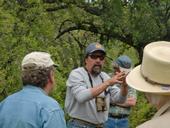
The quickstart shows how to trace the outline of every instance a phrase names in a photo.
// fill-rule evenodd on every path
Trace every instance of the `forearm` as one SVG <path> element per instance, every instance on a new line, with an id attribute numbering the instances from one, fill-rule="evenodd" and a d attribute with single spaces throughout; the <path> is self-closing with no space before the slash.
<path id="1" fill-rule="evenodd" d="M 116 104 L 123 107 L 132 107 L 136 105 L 136 98 L 132 97 L 131 97 L 127 98 L 127 99 L 124 103 L 120 104 Z"/>
<path id="2" fill-rule="evenodd" d="M 105 81 L 99 85 L 95 87 L 91 88 L 91 92 L 93 97 L 96 97 L 104 91 L 110 86 L 115 85 L 113 84 L 120 83 L 121 85 L 122 81 L 123 83 L 122 78 L 124 78 L 124 74 L 120 73 L 117 73 L 117 74 L 112 77 L 113 78 L 106 80 L 108 81 Z M 127 92 L 124 90 L 122 90 L 122 96 L 126 95 L 124 96 L 126 96 Z"/>
<path id="3" fill-rule="evenodd" d="M 92 99 L 92 98 L 96 97 L 103 92 L 109 87 L 107 86 L 111 86 L 110 85 L 108 80 L 104 82 L 99 85 L 92 88 L 86 89 L 82 89 L 77 87 L 73 87 L 72 89 L 73 95 L 74 93 L 76 100 L 77 98 L 77 101 L 81 103 L 84 102 L 85 102 Z"/>
<path id="4" fill-rule="evenodd" d="M 127 84 L 122 84 L 121 87 L 121 95 L 123 96 L 127 96 L 128 92 L 128 89 Z"/>
<path id="5" fill-rule="evenodd" d="M 117 86 L 115 86 L 110 89 L 111 98 L 110 96 L 111 103 L 115 104 L 116 103 L 120 103 L 120 104 L 125 102 L 126 100 L 126 96 L 123 96 L 121 93 L 120 87 L 119 89 Z"/>

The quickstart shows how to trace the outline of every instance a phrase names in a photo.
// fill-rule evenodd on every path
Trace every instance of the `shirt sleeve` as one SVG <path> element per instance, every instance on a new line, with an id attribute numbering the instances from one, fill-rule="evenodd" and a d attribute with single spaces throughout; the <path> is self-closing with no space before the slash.
<path id="1" fill-rule="evenodd" d="M 113 86 L 109 88 L 110 94 L 111 95 L 110 98 L 111 103 L 121 103 L 125 102 L 126 98 L 126 96 L 122 96 L 120 90 L 117 86 L 113 85 L 115 86 Z"/>
<path id="2" fill-rule="evenodd" d="M 90 89 L 89 89 L 86 81 L 84 80 L 83 75 L 82 76 L 79 72 L 73 71 L 72 71 L 69 76 L 68 80 L 67 81 L 67 86 L 70 88 L 71 92 L 77 101 L 81 103 L 84 102 L 85 102 L 92 99 L 92 95 Z"/>
<path id="3" fill-rule="evenodd" d="M 128 97 L 132 97 L 137 99 L 137 94 L 136 90 L 128 86 Z"/>
<path id="4" fill-rule="evenodd" d="M 44 120 L 43 128 L 66 128 L 66 123 L 64 117 L 64 112 L 60 110 L 56 110 L 51 112 L 50 112 L 47 117 L 46 120 Z"/>

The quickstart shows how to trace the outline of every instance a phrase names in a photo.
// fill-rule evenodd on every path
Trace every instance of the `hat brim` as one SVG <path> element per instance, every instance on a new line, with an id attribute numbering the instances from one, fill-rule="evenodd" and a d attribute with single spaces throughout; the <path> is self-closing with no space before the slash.
<path id="1" fill-rule="evenodd" d="M 126 80 L 127 84 L 133 88 L 139 91 L 143 92 L 154 93 L 161 94 L 170 95 L 170 85 L 166 85 L 166 86 L 164 85 L 152 84 L 146 81 L 143 77 L 140 72 L 140 69 L 141 65 L 140 65 L 136 67 L 127 75 Z"/>
<path id="2" fill-rule="evenodd" d="M 57 63 L 53 64 L 54 67 L 58 68 L 59 66 L 59 64 L 55 64 Z"/>
<path id="3" fill-rule="evenodd" d="M 89 54 L 91 54 L 98 51 L 104 53 L 102 54 L 106 54 L 106 52 L 102 49 L 96 49 L 92 50 Z"/>
<path id="4" fill-rule="evenodd" d="M 119 67 L 120 71 L 126 73 L 124 74 L 128 74 L 131 70 L 131 68 L 127 69 L 128 68 Z"/>

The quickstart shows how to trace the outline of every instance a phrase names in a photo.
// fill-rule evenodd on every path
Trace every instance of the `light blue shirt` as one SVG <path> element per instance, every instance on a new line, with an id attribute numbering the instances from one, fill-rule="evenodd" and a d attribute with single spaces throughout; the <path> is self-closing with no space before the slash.
<path id="1" fill-rule="evenodd" d="M 60 107 L 57 101 L 50 97 L 40 88 L 33 86 L 27 85 L 20 91 L 8 97 L 0 103 L 0 128 L 66 128 L 66 125 L 64 117 L 64 113 L 62 109 Z"/>

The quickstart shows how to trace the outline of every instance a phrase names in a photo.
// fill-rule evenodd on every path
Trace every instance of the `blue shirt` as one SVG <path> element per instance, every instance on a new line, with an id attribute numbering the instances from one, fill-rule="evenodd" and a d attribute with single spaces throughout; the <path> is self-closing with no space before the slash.
<path id="1" fill-rule="evenodd" d="M 20 91 L 8 97 L 0 103 L 0 128 L 66 128 L 66 125 L 64 117 L 64 113 L 62 109 L 60 107 L 57 101 L 56 101 L 52 98 L 46 95 L 46 93 L 40 88 L 33 86 L 27 85 Z"/>

